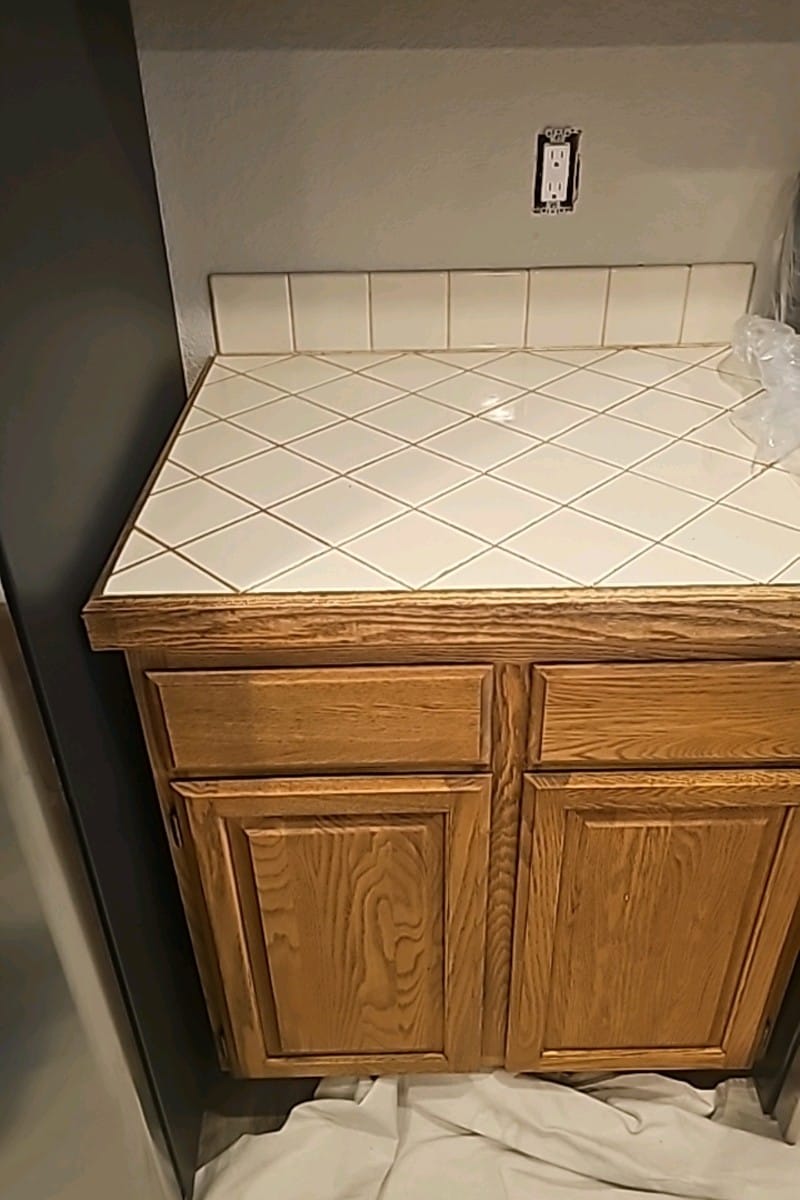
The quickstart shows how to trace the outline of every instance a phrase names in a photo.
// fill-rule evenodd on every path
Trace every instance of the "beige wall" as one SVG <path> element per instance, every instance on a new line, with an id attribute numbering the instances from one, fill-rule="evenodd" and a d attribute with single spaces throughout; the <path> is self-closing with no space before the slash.
<path id="1" fill-rule="evenodd" d="M 144 88 L 179 318 L 190 378 L 213 346 L 207 291 L 207 274 L 224 271 L 657 263 L 754 260 L 761 265 L 760 294 L 768 286 L 771 257 L 800 157 L 800 44 L 747 44 L 486 48 L 270 49 L 234 20 L 227 38 L 220 5 L 204 39 L 201 20 L 179 37 L 161 21 L 155 0 L 137 0 L 135 7 Z M 583 185 L 579 207 L 571 217 L 533 217 L 528 209 L 534 133 L 544 124 L 564 122 L 584 128 Z"/>

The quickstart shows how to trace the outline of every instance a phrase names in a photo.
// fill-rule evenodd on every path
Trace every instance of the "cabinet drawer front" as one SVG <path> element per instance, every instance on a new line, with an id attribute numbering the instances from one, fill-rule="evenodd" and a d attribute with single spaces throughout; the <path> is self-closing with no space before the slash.
<path id="1" fill-rule="evenodd" d="M 240 774 L 274 771 L 411 767 L 448 769 L 484 767 L 489 758 L 491 668 L 483 666 L 288 670 L 150 671 L 148 679 L 160 698 L 169 747 L 175 768 L 183 772 Z"/>
<path id="2" fill-rule="evenodd" d="M 535 668 L 533 678 L 529 752 L 530 763 L 551 765 L 744 762 L 778 762 L 800 759 L 800 662 L 753 663 L 621 664 L 563 665 Z"/>
<path id="3" fill-rule="evenodd" d="M 480 1057 L 490 782 L 485 776 L 339 777 L 178 783 L 173 786 L 185 804 L 232 1022 L 235 1057 L 240 1073 L 253 1076 L 288 1073 L 382 1073 L 399 1070 L 476 1070 Z"/>

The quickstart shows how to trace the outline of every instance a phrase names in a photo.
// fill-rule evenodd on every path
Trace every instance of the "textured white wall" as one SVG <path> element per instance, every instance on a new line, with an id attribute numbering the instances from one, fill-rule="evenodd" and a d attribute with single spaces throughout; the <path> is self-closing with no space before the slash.
<path id="1" fill-rule="evenodd" d="M 308 49 L 308 32 L 280 50 L 264 48 L 263 23 L 252 3 L 194 9 L 194 23 L 167 22 L 157 0 L 135 0 L 144 89 L 188 376 L 213 349 L 207 283 L 209 272 L 323 269 L 578 265 L 756 260 L 761 266 L 761 294 L 769 282 L 771 256 L 800 156 L 800 44 L 735 44 L 419 48 Z M 544 123 L 577 123 L 584 131 L 582 200 L 573 216 L 535 219 L 528 211 L 533 135 Z"/>

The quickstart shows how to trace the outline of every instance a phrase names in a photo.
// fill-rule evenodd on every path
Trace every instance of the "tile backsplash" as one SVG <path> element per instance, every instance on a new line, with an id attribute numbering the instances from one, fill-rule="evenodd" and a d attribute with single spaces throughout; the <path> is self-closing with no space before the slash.
<path id="1" fill-rule="evenodd" d="M 709 264 L 594 268 L 560 268 L 483 271 L 353 272 L 211 275 L 210 284 L 218 349 L 221 354 L 251 354 L 293 351 L 453 350 L 655 345 L 720 343 L 730 339 L 733 322 L 748 309 L 754 269 L 751 263 Z"/>

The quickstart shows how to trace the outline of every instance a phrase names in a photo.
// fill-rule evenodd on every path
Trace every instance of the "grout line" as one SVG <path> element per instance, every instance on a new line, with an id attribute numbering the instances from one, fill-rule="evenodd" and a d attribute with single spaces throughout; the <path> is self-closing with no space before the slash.
<path id="1" fill-rule="evenodd" d="M 526 283 L 523 313 L 522 340 L 522 346 L 527 348 L 529 344 L 529 334 L 530 311 L 533 269 L 526 269 Z"/>
<path id="2" fill-rule="evenodd" d="M 687 271 L 682 304 L 678 340 L 679 345 L 683 345 L 683 336 L 685 327 L 689 293 L 693 271 L 693 266 L 687 263 Z"/>
<path id="3" fill-rule="evenodd" d="M 295 322 L 294 299 L 291 278 L 291 274 L 286 271 L 285 276 L 286 299 L 288 311 L 289 325 L 291 348 L 291 353 L 297 353 L 296 322 Z"/>
<path id="4" fill-rule="evenodd" d="M 607 275 L 602 315 L 601 339 L 601 346 L 606 348 L 606 335 L 608 320 L 608 312 L 612 274 L 612 268 L 607 268 Z"/>
<path id="5" fill-rule="evenodd" d="M 372 272 L 365 272 L 366 278 L 367 304 L 367 339 L 369 352 L 374 352 L 373 315 L 372 276 Z"/>

